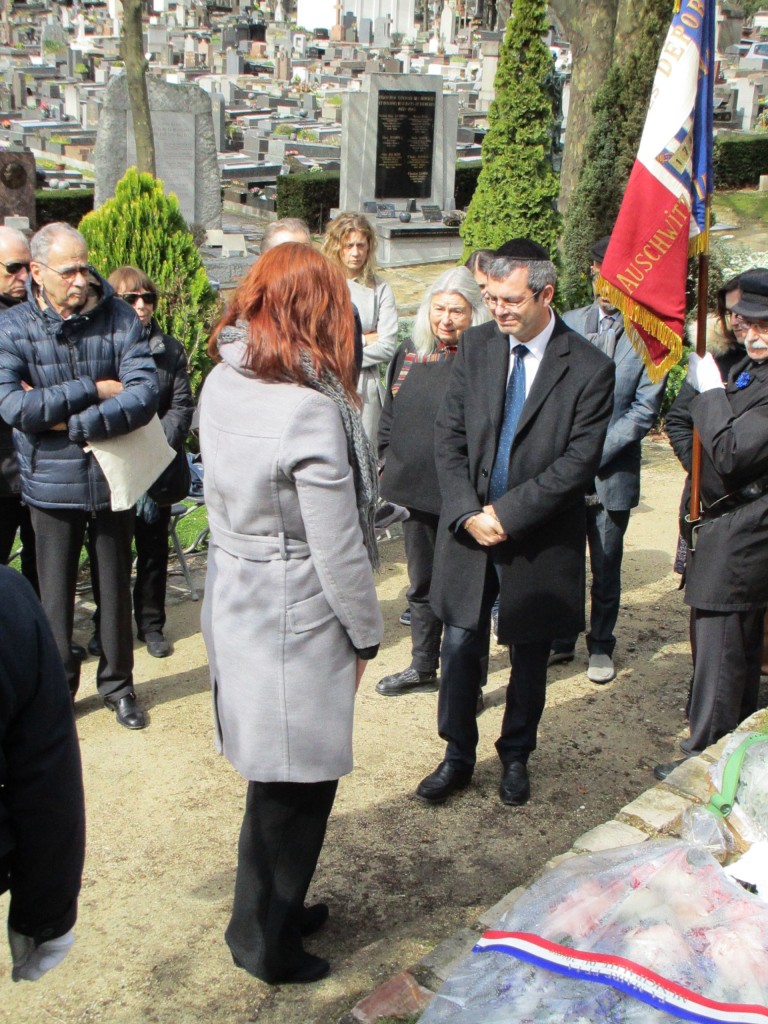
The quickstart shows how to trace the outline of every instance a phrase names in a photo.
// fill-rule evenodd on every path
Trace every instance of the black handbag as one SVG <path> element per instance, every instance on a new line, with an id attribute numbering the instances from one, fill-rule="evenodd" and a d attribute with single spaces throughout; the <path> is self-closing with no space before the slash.
<path id="1" fill-rule="evenodd" d="M 148 496 L 160 506 L 167 506 L 183 500 L 189 493 L 191 476 L 186 453 L 183 448 L 176 452 L 174 459 L 148 489 Z"/>

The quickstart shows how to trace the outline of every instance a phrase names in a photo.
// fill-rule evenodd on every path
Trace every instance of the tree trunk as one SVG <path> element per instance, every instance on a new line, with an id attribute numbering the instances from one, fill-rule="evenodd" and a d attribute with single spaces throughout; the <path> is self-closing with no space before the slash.
<path id="1" fill-rule="evenodd" d="M 138 172 L 147 172 L 156 177 L 155 151 L 146 80 L 147 64 L 143 53 L 142 12 L 141 0 L 123 0 L 123 17 L 122 54 L 126 68 L 128 92 L 131 108 L 136 149 Z"/>
<path id="2" fill-rule="evenodd" d="M 561 175 L 559 207 L 562 213 L 566 210 L 570 196 L 578 180 L 583 158 L 584 146 L 592 120 L 592 106 L 596 92 L 602 84 L 612 63 L 614 50 L 614 31 L 619 0 L 554 0 L 550 5 L 561 22 L 565 37 L 570 41 L 573 60 L 565 145 Z"/>

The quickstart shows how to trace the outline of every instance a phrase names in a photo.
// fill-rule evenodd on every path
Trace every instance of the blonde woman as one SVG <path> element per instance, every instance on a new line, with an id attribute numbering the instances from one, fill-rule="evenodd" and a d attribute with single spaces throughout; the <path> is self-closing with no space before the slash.
<path id="1" fill-rule="evenodd" d="M 382 368 L 389 364 L 398 347 L 398 315 L 393 292 L 389 285 L 375 275 L 375 258 L 376 238 L 372 226 L 365 216 L 344 212 L 327 225 L 322 252 L 340 266 L 346 277 L 352 300 L 361 318 L 364 345 L 362 367 L 358 383 L 358 390 L 362 400 L 361 414 L 365 431 L 375 448 L 377 440 L 378 428 L 385 391 Z"/>

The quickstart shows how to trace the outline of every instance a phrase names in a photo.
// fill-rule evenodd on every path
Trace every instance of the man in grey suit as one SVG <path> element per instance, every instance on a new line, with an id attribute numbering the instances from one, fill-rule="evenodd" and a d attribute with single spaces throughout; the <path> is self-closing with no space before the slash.
<path id="1" fill-rule="evenodd" d="M 503 245 L 490 265 L 486 297 L 494 321 L 464 332 L 435 425 L 435 453 L 442 500 L 430 597 L 435 612 L 444 623 L 437 732 L 447 743 L 443 762 L 417 788 L 417 796 L 436 804 L 469 784 L 475 764 L 478 733 L 475 715 L 486 624 L 495 598 L 499 595 L 499 640 L 510 646 L 512 673 L 497 751 L 504 767 L 499 796 L 505 804 L 520 805 L 530 798 L 527 759 L 536 746 L 537 726 L 544 708 L 547 664 L 551 642 L 567 620 L 569 632 L 578 632 L 584 624 L 584 555 L 586 520 L 583 496 L 597 469 L 612 405 L 614 369 L 611 360 L 566 326 L 551 308 L 556 282 L 555 270 L 544 248 L 522 238 Z"/>
<path id="2" fill-rule="evenodd" d="M 616 371 L 613 409 L 598 470 L 587 494 L 587 536 L 592 574 L 590 628 L 586 638 L 589 655 L 587 677 L 596 684 L 609 683 L 616 675 L 613 655 L 616 642 L 614 633 L 620 606 L 623 545 L 631 510 L 640 503 L 641 441 L 657 419 L 664 393 L 665 379 L 656 384 L 652 383 L 639 356 L 625 331 L 621 314 L 595 286 L 595 303 L 564 314 L 564 323 L 585 337 L 614 361 Z M 577 636 L 563 631 L 553 644 L 549 664 L 573 660 Z M 609 235 L 593 245 L 591 275 L 596 282 L 610 239 Z"/>

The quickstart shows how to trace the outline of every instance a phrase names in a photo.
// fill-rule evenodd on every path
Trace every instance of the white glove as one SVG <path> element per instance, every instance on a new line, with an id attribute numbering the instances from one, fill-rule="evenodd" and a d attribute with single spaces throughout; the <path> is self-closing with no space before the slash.
<path id="1" fill-rule="evenodd" d="M 702 393 L 717 388 L 724 387 L 720 372 L 711 353 L 708 352 L 703 358 L 694 353 L 690 353 L 688 361 L 688 381 L 695 390 Z"/>
<path id="2" fill-rule="evenodd" d="M 21 980 L 37 981 L 48 971 L 60 964 L 67 955 L 75 939 L 73 929 L 59 937 L 36 946 L 34 939 L 17 933 L 9 925 L 8 934 L 13 964 L 12 978 L 15 983 Z"/>

